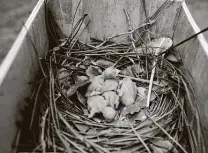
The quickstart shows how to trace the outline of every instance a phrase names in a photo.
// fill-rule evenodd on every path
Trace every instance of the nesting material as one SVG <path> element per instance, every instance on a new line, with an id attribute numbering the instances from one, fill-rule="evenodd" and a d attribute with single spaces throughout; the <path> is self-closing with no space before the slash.
<path id="1" fill-rule="evenodd" d="M 166 37 L 152 38 L 147 26 L 142 27 L 149 37 L 142 36 L 142 44 L 135 44 L 133 38 L 134 34 L 134 30 L 121 34 L 131 38 L 129 42 L 117 42 L 115 43 L 108 38 L 103 41 L 92 38 L 91 43 L 84 43 L 77 38 L 76 33 L 72 33 L 69 38 L 63 38 L 59 41 L 62 47 L 56 47 L 46 53 L 45 59 L 40 62 L 45 64 L 42 67 L 44 74 L 30 99 L 34 102 L 30 123 L 29 131 L 32 133 L 30 138 L 27 138 L 27 142 L 34 142 L 26 149 L 36 152 L 43 152 L 50 151 L 54 152 L 93 153 L 116 153 L 120 152 L 127 153 L 144 153 L 148 152 L 159 153 L 171 152 L 176 153 L 186 153 L 196 149 L 191 144 L 195 144 L 194 133 L 188 129 L 187 117 L 184 107 L 186 103 L 193 105 L 190 100 L 185 99 L 186 94 L 190 95 L 189 87 L 184 76 L 180 70 L 180 60 L 172 54 L 166 58 L 166 54 L 165 50 L 172 45 L 172 40 Z M 79 31 L 79 26 L 85 18 L 81 18 L 72 31 Z M 163 54 L 156 54 L 156 52 L 163 52 Z M 117 35 L 112 38 L 118 37 L 122 35 Z M 131 23 L 128 16 L 127 20 Z M 164 40 L 162 44 L 158 43 Z M 149 104 L 147 108 L 147 100 Z"/>

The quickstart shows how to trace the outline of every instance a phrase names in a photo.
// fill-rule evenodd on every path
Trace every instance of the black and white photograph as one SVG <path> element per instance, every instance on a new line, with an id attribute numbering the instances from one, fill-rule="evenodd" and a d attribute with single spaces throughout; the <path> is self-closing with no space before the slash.
<path id="1" fill-rule="evenodd" d="M 0 153 L 208 153 L 208 18 L 208 0 L 0 0 L 0 146 Z"/>

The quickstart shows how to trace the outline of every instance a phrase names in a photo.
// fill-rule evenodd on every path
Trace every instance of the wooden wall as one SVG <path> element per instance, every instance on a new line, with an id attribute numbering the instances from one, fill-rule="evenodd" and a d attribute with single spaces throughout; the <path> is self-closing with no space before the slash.
<path id="1" fill-rule="evenodd" d="M 44 0 L 40 0 L 36 6 L 33 11 L 12 47 L 5 58 L 0 67 L 0 152 L 3 153 L 11 152 L 12 145 L 17 129 L 16 125 L 16 121 L 21 119 L 20 111 L 23 107 L 25 102 L 25 98 L 27 98 L 30 94 L 30 84 L 32 80 L 33 82 L 34 77 L 37 72 L 38 68 L 37 58 L 34 51 L 31 41 L 32 40 L 35 44 L 36 48 L 41 56 L 48 48 L 48 40 L 46 31 L 45 16 L 44 4 Z M 28 36 L 32 39 L 30 40 Z"/>

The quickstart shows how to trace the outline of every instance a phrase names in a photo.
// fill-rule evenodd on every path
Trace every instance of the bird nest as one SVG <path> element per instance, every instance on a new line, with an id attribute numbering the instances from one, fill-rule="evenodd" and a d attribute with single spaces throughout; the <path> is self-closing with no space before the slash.
<path id="1" fill-rule="evenodd" d="M 190 144 L 194 141 L 193 136 L 193 131 L 188 128 L 187 115 L 184 106 L 191 101 L 184 96 L 191 94 L 186 79 L 180 69 L 181 60 L 179 55 L 171 50 L 172 40 L 164 37 L 153 39 L 146 37 L 139 45 L 135 45 L 131 29 L 130 31 L 111 37 L 103 41 L 98 39 L 92 38 L 90 43 L 81 42 L 74 32 L 69 38 L 62 38 L 58 40 L 58 45 L 54 47 L 46 53 L 45 59 L 41 59 L 40 66 L 42 72 L 35 83 L 34 91 L 30 99 L 33 101 L 32 110 L 32 114 L 28 118 L 30 124 L 26 133 L 30 133 L 30 140 L 23 131 L 20 149 L 28 148 L 32 148 L 34 152 L 42 151 L 86 153 L 98 152 L 103 153 L 117 152 L 130 153 L 146 152 L 161 153 L 171 152 L 175 153 L 182 152 L 186 153 L 194 149 Z M 111 39 L 125 35 L 130 37 L 130 41 L 126 43 L 120 42 L 115 42 Z M 76 26 L 74 31 L 78 31 L 83 17 Z M 23 145 L 26 141 L 31 145 L 26 147 Z M 125 13 L 129 22 L 128 13 Z M 147 28 L 144 23 L 143 29 Z"/>

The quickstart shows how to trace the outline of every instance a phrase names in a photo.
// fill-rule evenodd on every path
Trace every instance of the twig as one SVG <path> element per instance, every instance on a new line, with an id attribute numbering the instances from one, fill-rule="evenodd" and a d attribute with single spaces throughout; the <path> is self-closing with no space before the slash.
<path id="1" fill-rule="evenodd" d="M 84 31 L 88 26 L 90 22 L 89 20 L 88 23 L 86 25 L 79 34 L 76 39 L 74 43 L 71 45 L 70 50 L 72 49 L 79 39 L 81 35 L 82 35 Z"/>
<path id="2" fill-rule="evenodd" d="M 36 153 L 37 151 L 37 150 L 41 148 L 41 145 L 36 146 L 33 150 L 32 153 Z"/>
<path id="3" fill-rule="evenodd" d="M 18 151 L 18 146 L 20 142 L 21 135 L 22 131 L 22 129 L 18 129 L 15 135 L 15 138 L 13 144 L 12 143 L 11 153 L 17 153 L 18 152 L 17 149 Z"/>
<path id="4" fill-rule="evenodd" d="M 74 22 L 76 15 L 78 9 L 81 3 L 81 0 L 79 0 L 79 1 L 76 8 L 72 21 L 72 30 L 74 27 Z M 72 34 L 72 31 L 71 32 Z"/>
<path id="5" fill-rule="evenodd" d="M 66 42 L 65 45 L 66 46 L 70 44 L 76 36 L 79 31 L 79 30 L 81 27 L 85 19 L 88 15 L 86 14 L 84 14 L 83 17 L 80 18 L 78 22 L 77 20 L 77 22 L 71 33 Z"/>
<path id="6" fill-rule="evenodd" d="M 125 78 L 129 78 L 135 81 L 146 83 L 150 83 L 150 81 L 145 79 L 138 78 L 124 75 L 118 74 L 119 77 Z M 152 80 L 152 84 L 154 84 L 158 86 L 160 86 L 157 82 L 153 81 Z"/>
<path id="7" fill-rule="evenodd" d="M 43 83 L 43 79 L 41 82 L 42 83 L 40 83 L 38 88 L 37 91 L 35 99 L 32 113 L 30 125 L 30 131 L 32 129 L 33 121 L 34 123 L 34 118 L 36 111 L 36 110 L 37 105 L 38 101 L 39 96 L 38 98 L 39 94 L 40 91 Z"/>
<path id="8" fill-rule="evenodd" d="M 85 138 L 81 135 L 75 130 L 70 126 L 61 114 L 61 113 L 58 112 L 58 114 L 60 118 L 64 123 L 67 127 L 75 136 L 76 137 L 83 142 L 86 142 L 92 146 L 96 148 L 96 147 L 105 152 L 106 153 L 110 153 L 108 150 L 96 144 Z"/>
<path id="9" fill-rule="evenodd" d="M 132 35 L 132 39 L 133 37 L 133 33 L 137 30 L 146 26 L 151 25 L 156 21 L 152 20 L 150 21 L 152 22 L 145 23 L 140 25 L 138 28 L 129 30 L 128 32 L 121 33 L 110 37 L 106 39 L 104 40 L 106 41 L 104 41 L 100 44 L 97 46 L 95 47 L 98 48 L 99 48 L 112 39 L 118 37 L 129 34 Z M 131 43 L 132 45 L 132 42 Z M 134 45 L 135 47 L 135 44 Z"/>
<path id="10" fill-rule="evenodd" d="M 54 135 L 54 131 L 52 129 L 52 138 L 53 144 L 52 142 L 53 146 L 53 151 L 56 152 L 56 144 Z"/>
<path id="11" fill-rule="evenodd" d="M 163 131 L 164 135 L 165 133 L 167 137 L 168 136 L 168 138 L 174 142 L 184 153 L 189 153 L 174 139 L 170 134 L 166 133 L 168 132 L 163 128 L 156 122 L 147 114 L 146 115 L 148 118 L 149 119 L 159 128 Z"/>
<path id="12" fill-rule="evenodd" d="M 53 100 L 54 96 L 54 92 L 53 90 L 54 86 L 53 88 L 54 84 L 53 81 L 54 81 L 52 69 L 51 69 L 52 67 L 51 58 L 50 56 L 49 71 L 50 75 L 49 88 L 49 99 L 51 114 L 52 119 L 55 130 L 57 135 L 65 147 L 67 151 L 67 152 L 71 153 L 72 152 L 70 148 L 69 147 L 68 143 L 63 139 L 58 128 L 57 127 L 57 123 L 58 121 L 54 119 L 56 118 L 57 120 L 57 116 L 55 116 L 54 115 L 54 113 L 58 113 L 56 112 L 54 112 L 54 99 Z M 58 114 L 55 114 L 56 115 Z"/>
<path id="13" fill-rule="evenodd" d="M 145 0 L 142 0 L 143 7 L 146 19 L 147 24 L 149 22 L 148 15 L 147 13 Z M 150 41 L 150 37 L 149 33 L 147 33 L 149 41 Z M 147 30 L 147 26 L 143 27 L 146 29 L 144 30 Z"/>
<path id="14" fill-rule="evenodd" d="M 147 100 L 147 106 L 145 107 L 149 108 L 151 95 L 152 91 L 153 80 L 154 78 L 156 68 L 157 60 L 157 58 L 153 63 L 153 68 L 151 74 L 150 80 L 148 93 Z M 165 40 L 165 38 L 163 38 L 160 43 L 159 46 L 161 47 Z M 155 51 L 156 56 L 159 52 L 160 48 L 158 48 L 155 50 Z"/>
<path id="15" fill-rule="evenodd" d="M 133 31 L 131 22 L 128 12 L 127 13 L 125 9 L 124 8 L 124 12 L 126 16 L 126 18 L 128 22 L 128 27 L 129 31 L 132 31 L 132 29 Z M 135 39 L 134 41 L 133 35 L 134 34 L 130 33 L 130 38 L 134 52 L 136 52 Z M 139 56 L 137 55 L 138 60 L 139 58 Z"/>
<path id="16" fill-rule="evenodd" d="M 43 117 L 42 118 L 41 128 L 42 130 L 41 131 L 40 140 L 42 148 L 42 152 L 45 153 L 46 151 L 45 152 L 46 146 L 45 141 L 44 138 L 45 133 L 44 135 L 45 128 L 46 118 L 48 114 L 49 108 L 47 108 Z"/>
<path id="17" fill-rule="evenodd" d="M 134 128 L 129 121 L 129 124 L 135 134 L 143 145 L 148 152 L 149 153 L 151 153 L 150 149 L 148 147 L 139 134 Z"/>
<path id="18" fill-rule="evenodd" d="M 177 47 L 190 40 L 194 38 L 200 34 L 206 32 L 208 29 L 208 27 L 195 34 L 189 37 L 175 45 L 168 49 L 159 54 L 160 55 L 165 53 Z"/>
<path id="19" fill-rule="evenodd" d="M 56 100 L 54 95 L 55 95 L 54 83 L 55 83 L 53 71 L 51 69 L 50 82 L 51 86 L 50 87 L 52 88 L 50 88 L 52 96 L 51 94 L 52 102 L 52 104 L 54 111 L 56 122 L 57 127 L 59 128 L 60 127 L 59 124 L 57 112 Z"/>
<path id="20" fill-rule="evenodd" d="M 65 136 L 64 134 L 68 134 L 64 132 L 61 133 L 64 133 L 63 136 L 66 140 L 67 141 L 80 151 L 83 153 L 88 153 L 85 151 L 80 147 L 73 141 L 72 141 Z"/>
<path id="21" fill-rule="evenodd" d="M 104 40 L 106 41 L 104 41 L 100 44 L 97 46 L 95 47 L 98 48 L 99 48 L 112 39 L 118 37 L 129 34 L 131 34 L 135 31 L 133 30 L 123 33 L 118 34 L 110 37 L 106 39 Z"/>
<path id="22" fill-rule="evenodd" d="M 70 147 L 69 149 L 69 144 L 63 139 L 61 133 L 59 132 L 61 131 L 56 128 L 56 133 L 64 145 L 67 151 L 67 153 L 72 153 L 72 151 Z"/>
<path id="23" fill-rule="evenodd" d="M 170 0 L 166 0 L 160 7 L 158 10 L 157 8 L 157 10 L 152 16 L 148 18 L 146 22 L 148 22 L 150 20 L 156 20 L 156 18 L 157 18 L 162 14 L 162 10 L 163 12 L 165 8 L 171 5 L 174 1 Z"/>

